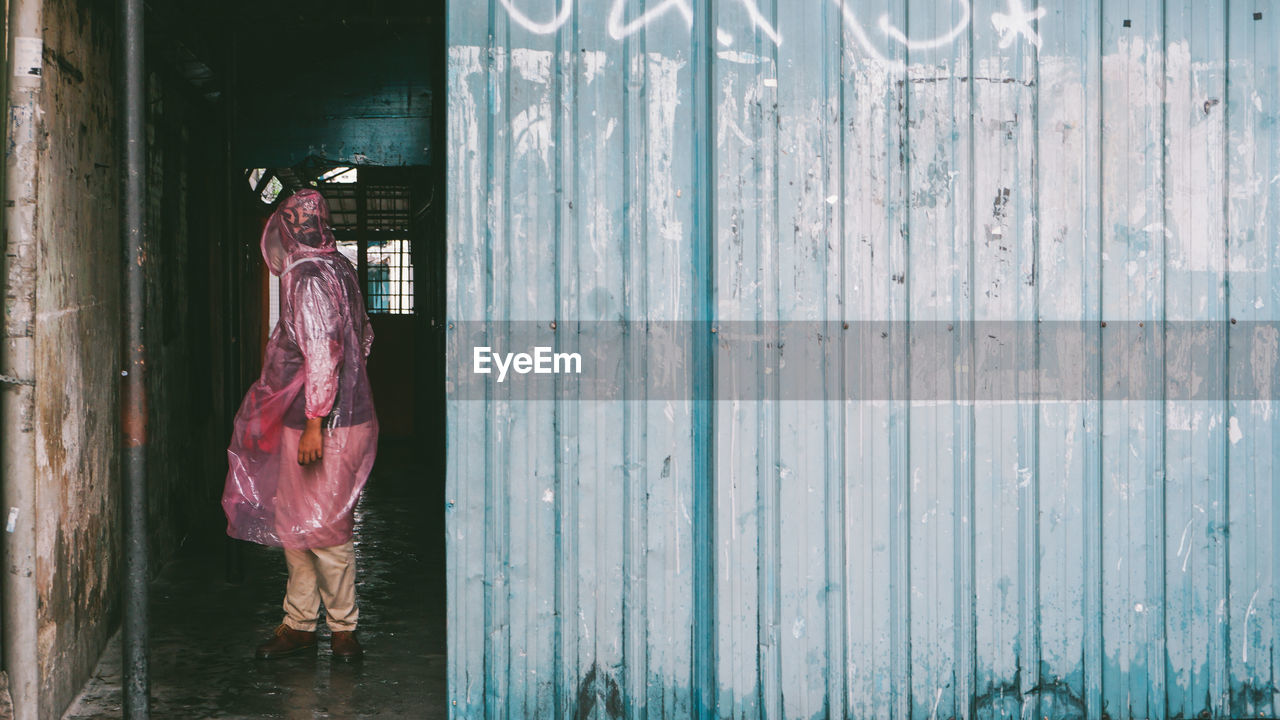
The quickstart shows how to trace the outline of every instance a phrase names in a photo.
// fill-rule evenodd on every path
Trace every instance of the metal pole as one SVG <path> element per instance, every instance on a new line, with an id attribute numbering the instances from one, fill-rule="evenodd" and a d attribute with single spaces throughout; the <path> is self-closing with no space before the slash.
<path id="1" fill-rule="evenodd" d="M 35 334 L 37 235 L 37 173 L 39 157 L 38 143 L 45 128 L 41 102 L 43 0 L 13 0 L 10 4 L 9 30 L 8 145 L 5 161 L 5 278 L 4 351 L 0 400 L 2 406 L 3 438 L 0 448 L 0 470 L 3 474 L 4 557 L 3 562 L 3 654 L 17 720 L 33 720 L 39 717 L 38 603 L 35 572 L 36 539 L 35 526 Z"/>
<path id="2" fill-rule="evenodd" d="M 146 458 L 148 412 L 145 379 L 144 273 L 145 265 L 143 218 L 145 185 L 144 24 L 142 0 L 121 0 L 119 23 L 121 35 L 123 101 L 121 111 L 123 133 L 122 154 L 124 169 L 122 231 L 125 254 L 125 369 L 122 374 L 122 408 L 125 539 L 125 593 L 123 639 L 124 688 L 124 716 L 130 720 L 144 720 L 150 717 L 148 630 L 148 576 Z"/>

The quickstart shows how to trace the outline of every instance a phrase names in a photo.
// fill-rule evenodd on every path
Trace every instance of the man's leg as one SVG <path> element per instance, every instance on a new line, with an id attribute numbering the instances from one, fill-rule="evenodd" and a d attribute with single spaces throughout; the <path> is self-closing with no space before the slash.
<path id="1" fill-rule="evenodd" d="M 331 631 L 332 654 L 335 659 L 351 661 L 359 658 L 364 654 L 354 633 L 358 618 L 358 610 L 355 594 L 355 566 L 354 545 L 350 541 L 342 545 L 312 550 L 315 554 L 319 588 L 325 604 L 327 623 Z"/>
<path id="2" fill-rule="evenodd" d="M 283 607 L 286 616 L 271 638 L 257 648 L 256 655 L 259 659 L 272 659 L 315 648 L 315 629 L 318 619 L 320 599 L 313 554 L 309 549 L 284 549 L 289 576 Z"/>
<path id="3" fill-rule="evenodd" d="M 315 630 L 318 619 L 321 597 L 319 591 L 313 551 L 306 549 L 295 549 L 285 548 L 284 553 L 288 569 L 289 575 L 283 606 L 285 613 L 284 623 L 295 630 L 310 632 Z"/>
<path id="4" fill-rule="evenodd" d="M 355 593 L 355 568 L 354 544 L 350 541 L 342 545 L 328 548 L 318 548 L 313 550 L 318 578 L 319 591 L 325 606 L 327 623 L 331 631 L 342 632 L 355 630 L 358 618 L 358 610 Z"/>

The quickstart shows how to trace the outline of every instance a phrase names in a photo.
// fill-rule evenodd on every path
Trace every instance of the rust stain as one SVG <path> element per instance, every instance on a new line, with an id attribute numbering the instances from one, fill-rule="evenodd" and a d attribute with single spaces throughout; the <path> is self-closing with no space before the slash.
<path id="1" fill-rule="evenodd" d="M 135 371 L 125 378 L 123 384 L 121 401 L 122 413 L 122 442 L 124 447 L 131 448 L 144 446 L 147 442 L 148 414 L 147 400 L 144 393 L 134 393 L 130 391 L 133 383 L 142 382 L 143 378 L 139 372 Z"/>

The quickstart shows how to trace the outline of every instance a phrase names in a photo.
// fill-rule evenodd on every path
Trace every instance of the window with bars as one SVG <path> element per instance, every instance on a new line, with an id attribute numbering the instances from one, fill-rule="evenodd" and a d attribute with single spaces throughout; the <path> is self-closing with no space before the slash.
<path id="1" fill-rule="evenodd" d="M 410 238 L 410 225 L 412 217 L 409 185 L 364 182 L 358 175 L 358 169 L 335 168 L 323 178 L 320 188 L 330 204 L 331 222 L 340 251 L 356 264 L 364 287 L 367 311 L 371 314 L 414 314 L 414 274 Z"/>
<path id="2" fill-rule="evenodd" d="M 411 314 L 413 310 L 413 272 L 409 239 L 411 214 L 409 188 L 404 186 L 369 186 L 365 191 L 367 238 L 366 254 L 367 270 L 367 295 L 370 312 L 380 312 L 392 314 Z"/>

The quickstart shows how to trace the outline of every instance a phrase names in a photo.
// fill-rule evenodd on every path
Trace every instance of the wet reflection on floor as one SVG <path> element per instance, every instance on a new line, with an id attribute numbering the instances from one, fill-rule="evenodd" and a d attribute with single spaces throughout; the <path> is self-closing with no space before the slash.
<path id="1" fill-rule="evenodd" d="M 425 478 L 422 466 L 412 462 L 407 447 L 385 445 L 358 509 L 356 544 L 360 614 L 359 635 L 367 656 L 354 665 L 330 660 L 327 628 L 321 627 L 318 652 L 268 661 L 254 660 L 253 651 L 282 619 L 281 605 L 287 575 L 281 551 L 240 542 L 245 579 L 237 586 L 226 583 L 226 549 L 218 543 L 185 551 L 153 582 L 151 634 L 153 716 L 159 718 L 445 718 L 445 612 L 442 496 L 440 479 Z M 120 717 L 120 648 L 118 634 L 107 648 L 94 676 L 65 718 L 83 720 Z"/>

